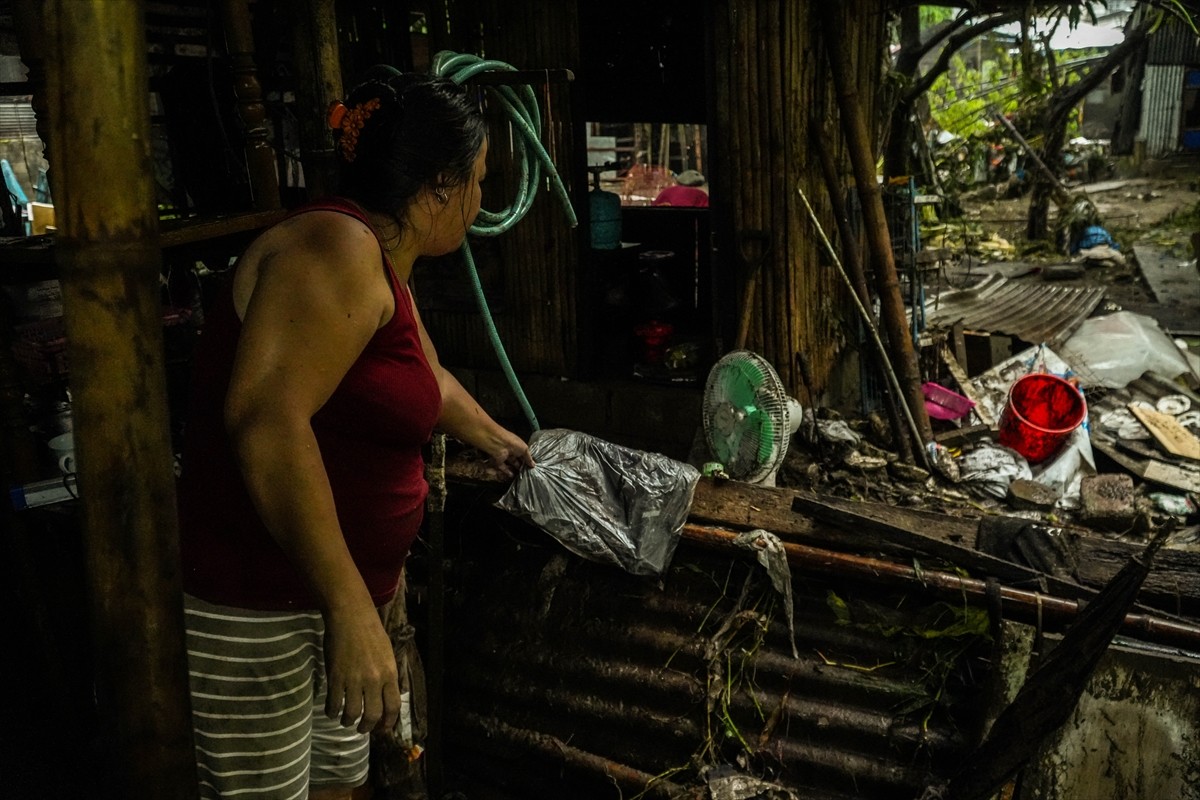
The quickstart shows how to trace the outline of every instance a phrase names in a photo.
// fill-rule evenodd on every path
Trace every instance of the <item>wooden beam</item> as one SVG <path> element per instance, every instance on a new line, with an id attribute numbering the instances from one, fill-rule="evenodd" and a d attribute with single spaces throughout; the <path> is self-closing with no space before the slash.
<path id="1" fill-rule="evenodd" d="M 220 10 L 234 76 L 234 92 L 237 99 L 237 110 L 243 126 L 244 150 L 255 210 L 277 209 L 281 205 L 275 159 L 266 122 L 266 110 L 262 100 L 262 92 L 254 57 L 255 51 L 248 0 L 221 0 Z"/>
<path id="2" fill-rule="evenodd" d="M 339 60 L 339 48 L 334 0 L 293 0 L 296 6 L 292 19 L 292 41 L 297 81 L 296 88 L 301 156 L 306 188 L 311 199 L 332 194 L 336 185 L 338 166 L 331 131 L 326 121 L 325 111 L 331 102 L 342 98 L 343 86 Z"/>
<path id="3" fill-rule="evenodd" d="M 95 776 L 103 794 L 134 800 L 194 800 L 198 795 L 184 644 L 173 463 L 169 433 L 162 330 L 156 200 L 151 159 L 143 3 L 136 0 L 48 0 L 41 19 L 48 32 L 46 99 L 53 151 L 52 181 L 58 219 L 56 250 L 61 275 L 73 398 L 73 412 L 97 699 L 110 774 Z"/>

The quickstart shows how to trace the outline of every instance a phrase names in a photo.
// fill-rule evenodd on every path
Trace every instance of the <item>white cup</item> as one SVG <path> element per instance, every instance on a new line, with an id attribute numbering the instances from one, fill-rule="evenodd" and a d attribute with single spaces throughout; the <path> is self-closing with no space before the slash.
<path id="1" fill-rule="evenodd" d="M 48 441 L 48 446 L 54 454 L 60 471 L 65 475 L 74 474 L 76 470 L 73 436 L 73 432 L 67 432 L 54 437 Z"/>

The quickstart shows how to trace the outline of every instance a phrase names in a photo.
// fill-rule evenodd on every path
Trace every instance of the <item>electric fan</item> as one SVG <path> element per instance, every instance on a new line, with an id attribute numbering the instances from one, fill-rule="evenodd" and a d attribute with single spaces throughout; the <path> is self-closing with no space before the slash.
<path id="1" fill-rule="evenodd" d="M 777 373 L 768 361 L 753 352 L 738 349 L 722 357 L 708 374 L 702 404 L 702 420 L 707 443 L 711 452 L 732 479 L 774 487 L 776 473 L 784 459 L 792 436 L 801 424 L 803 411 L 798 401 L 788 396 Z"/>

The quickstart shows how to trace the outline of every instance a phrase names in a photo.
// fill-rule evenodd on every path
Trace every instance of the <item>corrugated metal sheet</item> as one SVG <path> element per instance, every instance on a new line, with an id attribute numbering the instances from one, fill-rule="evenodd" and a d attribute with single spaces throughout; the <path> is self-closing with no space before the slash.
<path id="1" fill-rule="evenodd" d="M 1149 37 L 1147 59 L 1149 65 L 1169 65 L 1173 66 L 1194 64 L 1200 64 L 1200 37 L 1180 21 L 1170 18 Z"/>
<path id="2" fill-rule="evenodd" d="M 28 100 L 24 100 L 17 102 L 0 102 L 0 140 L 11 140 L 29 138 L 37 138 L 35 114 Z"/>
<path id="3" fill-rule="evenodd" d="M 1147 65 L 1143 84 L 1140 138 L 1145 139 L 1147 155 L 1155 157 L 1175 152 L 1179 146 L 1181 126 L 1182 98 L 1185 67 L 1181 65 L 1162 66 Z"/>
<path id="4" fill-rule="evenodd" d="M 695 763 L 733 763 L 749 758 L 748 768 L 819 800 L 917 797 L 930 776 L 951 773 L 968 748 L 973 715 L 984 705 L 958 681 L 967 662 L 981 684 L 988 670 L 979 652 L 945 642 L 879 632 L 891 626 L 905 627 L 937 607 L 876 590 L 841 585 L 836 590 L 857 623 L 869 607 L 883 613 L 864 626 L 839 624 L 826 595 L 831 588 L 807 576 L 794 576 L 797 658 L 792 657 L 783 610 L 764 570 L 752 561 L 723 557 L 684 541 L 663 580 L 638 578 L 570 556 L 532 529 L 509 530 L 506 537 L 475 517 L 465 535 L 451 591 L 459 601 L 447 621 L 446 729 L 455 768 L 492 787 L 503 786 L 510 794 L 480 794 L 490 797 L 577 799 L 636 795 L 650 776 L 660 776 L 645 797 L 676 797 L 679 786 L 696 786 Z M 940 697 L 924 671 L 934 664 L 955 665 Z"/>
<path id="5" fill-rule="evenodd" d="M 1030 343 L 1051 343 L 1064 340 L 1091 314 L 1104 296 L 1103 287 L 1076 288 L 1037 282 L 1015 282 L 995 274 L 973 288 L 946 292 L 934 300 L 926 313 L 929 327 L 949 326 L 961 320 L 966 329 L 1012 335 Z"/>

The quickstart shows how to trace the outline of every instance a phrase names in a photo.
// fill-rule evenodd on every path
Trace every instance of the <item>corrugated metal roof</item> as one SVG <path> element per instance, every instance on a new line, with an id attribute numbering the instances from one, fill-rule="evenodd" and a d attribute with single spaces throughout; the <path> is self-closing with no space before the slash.
<path id="1" fill-rule="evenodd" d="M 699 759 L 731 762 L 748 747 L 764 760 L 760 767 L 785 786 L 804 789 L 803 798 L 878 800 L 919 796 L 929 778 L 953 771 L 971 745 L 966 722 L 949 708 L 981 710 L 979 704 L 958 693 L 965 687 L 952 677 L 941 694 L 927 681 L 930 662 L 969 664 L 981 681 L 988 667 L 976 657 L 915 636 L 881 634 L 940 608 L 862 586 L 837 587 L 855 624 L 839 624 L 827 601 L 828 586 L 812 576 L 793 580 L 797 657 L 793 659 L 781 603 L 762 567 L 682 543 L 663 580 L 646 580 L 560 554 L 533 541 L 520 545 L 491 535 L 464 548 L 459 603 L 451 603 L 446 623 L 446 729 L 457 764 L 511 789 L 517 797 L 596 797 L 597 780 L 635 794 L 635 785 L 657 774 L 645 797 L 669 798 L 688 775 L 674 773 Z M 528 782 L 550 774 L 558 792 L 537 791 Z M 577 794 L 561 791 L 573 771 L 582 783 Z M 884 616 L 867 618 L 870 608 Z"/>
<path id="2" fill-rule="evenodd" d="M 1015 282 L 994 274 L 973 288 L 944 292 L 927 307 L 927 323 L 929 327 L 947 327 L 961 320 L 966 329 L 1012 335 L 1032 344 L 1052 343 L 1064 340 L 1089 316 L 1105 295 L 1102 287 L 1077 288 L 1038 282 Z"/>
<path id="3" fill-rule="evenodd" d="M 1140 137 L 1146 140 L 1146 153 L 1153 158 L 1172 153 L 1179 149 L 1181 128 L 1182 101 L 1185 67 L 1181 65 L 1167 66 L 1153 66 L 1147 65 L 1143 85 Z"/>

